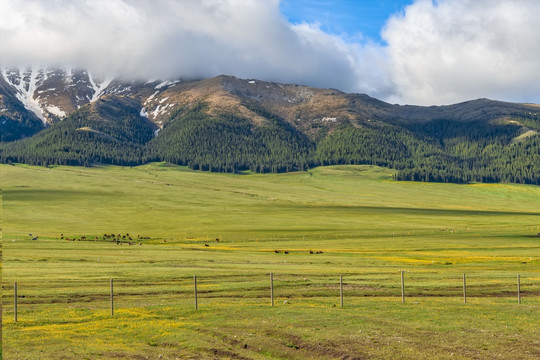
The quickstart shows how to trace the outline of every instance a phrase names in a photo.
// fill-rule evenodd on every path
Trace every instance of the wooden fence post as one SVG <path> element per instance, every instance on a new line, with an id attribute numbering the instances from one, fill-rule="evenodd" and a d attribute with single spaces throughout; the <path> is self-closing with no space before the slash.
<path id="1" fill-rule="evenodd" d="M 343 282 L 342 275 L 340 275 L 340 305 L 342 309 L 343 307 Z"/>
<path id="2" fill-rule="evenodd" d="M 198 302 L 197 285 L 197 278 L 195 274 L 194 277 L 194 294 L 195 306 L 195 310 L 198 310 Z"/>
<path id="3" fill-rule="evenodd" d="M 520 276 L 521 275 L 517 274 L 517 288 L 518 300 L 518 304 L 521 304 L 520 286 Z"/>
<path id="4" fill-rule="evenodd" d="M 270 276 L 271 293 L 271 306 L 274 306 L 274 296 L 273 279 L 273 274 L 271 271 Z"/>
<path id="5" fill-rule="evenodd" d="M 464 303 L 468 302 L 467 301 L 466 288 L 466 276 L 464 272 L 463 274 L 463 295 Z"/>
<path id="6" fill-rule="evenodd" d="M 17 282 L 14 282 L 14 321 L 16 322 L 18 321 L 18 317 L 17 298 Z"/>
<path id="7" fill-rule="evenodd" d="M 401 287 L 402 299 L 402 303 L 405 303 L 405 299 L 404 286 L 404 272 L 405 271 L 401 270 Z"/>
<path id="8" fill-rule="evenodd" d="M 111 316 L 114 316 L 114 295 L 113 282 L 113 278 L 111 278 L 110 281 L 110 302 Z"/>

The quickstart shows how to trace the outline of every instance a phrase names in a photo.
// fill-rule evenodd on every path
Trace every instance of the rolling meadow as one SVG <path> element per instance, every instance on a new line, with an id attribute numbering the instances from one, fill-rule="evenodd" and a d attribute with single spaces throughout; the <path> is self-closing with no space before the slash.
<path id="1" fill-rule="evenodd" d="M 454 184 L 393 181 L 394 170 L 373 166 L 332 166 L 285 174 L 232 174 L 199 172 L 161 162 L 134 167 L 97 166 L 89 167 L 1 165 L 2 215 L 2 354 L 4 359 L 133 359 L 222 358 L 245 359 L 281 358 L 302 359 L 538 359 L 540 355 L 540 186 L 503 184 Z M 14 282 L 18 282 L 18 320 L 14 322 Z M 110 278 L 114 279 L 114 316 L 110 309 Z M 404 271 L 405 303 L 401 299 L 400 271 Z M 340 303 L 339 275 L 343 275 L 343 308 Z M 198 310 L 194 303 L 194 274 L 197 278 Z M 273 276 L 274 307 L 270 298 L 270 272 Z M 463 273 L 467 282 L 467 302 L 463 298 Z M 517 297 L 517 274 L 520 278 L 521 305 Z"/>

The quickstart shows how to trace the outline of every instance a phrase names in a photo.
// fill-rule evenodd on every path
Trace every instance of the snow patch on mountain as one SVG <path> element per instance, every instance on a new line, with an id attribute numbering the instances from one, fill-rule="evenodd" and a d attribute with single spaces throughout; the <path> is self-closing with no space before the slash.
<path id="1" fill-rule="evenodd" d="M 46 107 L 46 109 L 47 111 L 52 114 L 62 118 L 66 116 L 66 113 L 56 106 L 54 105 L 50 105 Z"/>
<path id="2" fill-rule="evenodd" d="M 143 107 L 140 111 L 140 116 L 147 118 L 148 118 L 148 114 L 145 108 Z"/>
<path id="3" fill-rule="evenodd" d="M 153 99 L 159 92 L 159 90 L 155 91 L 152 95 L 150 95 L 144 103 L 145 105 Z"/>
<path id="4" fill-rule="evenodd" d="M 10 69 L 2 68 L 1 71 L 3 77 L 15 90 L 15 95 L 19 101 L 23 104 L 25 108 L 33 112 L 44 124 L 48 124 L 44 116 L 44 112 L 39 102 L 35 97 L 37 87 L 45 80 L 47 79 L 47 73 L 43 70 L 33 67 L 24 71 L 20 69 Z"/>
<path id="5" fill-rule="evenodd" d="M 166 86 L 170 86 L 169 87 L 178 83 L 182 81 L 181 80 L 171 81 L 165 80 L 167 81 L 162 81 L 161 83 L 156 86 L 155 85 L 155 89 L 159 89 L 158 90 Z"/>
<path id="6" fill-rule="evenodd" d="M 154 118 L 159 114 L 160 109 L 161 105 L 158 105 L 152 113 Z"/>
<path id="7" fill-rule="evenodd" d="M 114 79 L 115 78 L 109 77 L 105 78 L 101 83 L 97 83 L 90 72 L 88 72 L 88 78 L 91 85 L 94 91 L 92 98 L 90 98 L 90 102 L 96 101 L 103 94 L 105 90 Z"/>

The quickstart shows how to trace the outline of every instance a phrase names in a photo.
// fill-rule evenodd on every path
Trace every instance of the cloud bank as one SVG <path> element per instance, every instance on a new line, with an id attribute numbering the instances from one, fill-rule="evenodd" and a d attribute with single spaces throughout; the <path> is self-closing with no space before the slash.
<path id="1" fill-rule="evenodd" d="M 95 73 L 123 76 L 129 78 L 201 78 L 224 74 L 271 81 L 337 88 L 344 91 L 365 93 L 391 102 L 422 104 L 441 104 L 481 97 L 523 102 L 540 102 L 540 32 L 536 31 L 535 21 L 540 17 L 540 3 L 534 0 L 513 1 L 475 0 L 418 1 L 387 21 L 383 34 L 385 45 L 370 42 L 352 43 L 336 35 L 326 33 L 316 24 L 289 24 L 279 10 L 279 0 L 235 0 L 181 0 L 78 0 L 5 0 L 0 2 L 0 66 L 66 66 L 86 68 Z"/>
<path id="2" fill-rule="evenodd" d="M 434 3 L 430 0 L 419 1 L 408 7 L 403 15 L 395 16 L 388 21 L 382 35 L 387 42 L 386 53 L 391 65 L 389 74 L 394 82 L 396 91 L 389 100 L 419 104 L 448 103 L 482 97 L 519 102 L 540 102 L 540 32 L 537 24 L 540 17 L 540 2 L 535 0 L 450 0 Z"/>

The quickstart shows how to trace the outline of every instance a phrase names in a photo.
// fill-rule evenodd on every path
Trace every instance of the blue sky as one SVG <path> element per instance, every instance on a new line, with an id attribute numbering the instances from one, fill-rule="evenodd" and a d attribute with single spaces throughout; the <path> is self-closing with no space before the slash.
<path id="1" fill-rule="evenodd" d="M 341 36 L 350 41 L 357 41 L 361 42 L 372 41 L 383 44 L 385 43 L 381 38 L 381 30 L 388 19 L 392 15 L 398 13 L 402 14 L 406 6 L 412 4 L 413 0 L 282 0 L 280 4 L 280 10 L 289 22 L 295 24 L 304 23 L 317 23 L 321 28 L 325 32 Z"/>

